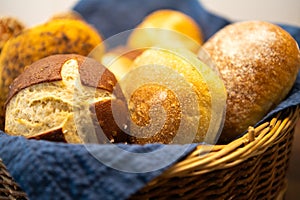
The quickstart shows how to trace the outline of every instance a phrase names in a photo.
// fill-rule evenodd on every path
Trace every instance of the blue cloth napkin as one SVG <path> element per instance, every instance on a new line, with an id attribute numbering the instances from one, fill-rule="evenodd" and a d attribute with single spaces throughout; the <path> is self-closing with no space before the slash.
<path id="1" fill-rule="evenodd" d="M 187 145 L 167 145 L 153 144 L 144 146 L 119 144 L 117 145 L 98 145 L 94 144 L 86 145 L 76 145 L 43 141 L 28 140 L 22 137 L 12 137 L 0 131 L 0 155 L 12 176 L 21 187 L 28 195 L 29 199 L 35 200 L 48 200 L 59 199 L 68 200 L 74 199 L 78 200 L 111 199 L 125 199 L 135 192 L 161 173 L 170 165 L 181 158 L 195 148 L 195 144 Z"/>
<path id="2" fill-rule="evenodd" d="M 152 179 L 156 177 L 173 164 L 183 158 L 195 148 L 197 144 L 179 145 L 173 145 L 151 144 L 142 146 L 121 144 L 115 145 L 98 145 L 94 144 L 84 145 L 66 144 L 43 141 L 27 140 L 22 137 L 12 137 L 0 131 L 0 156 L 11 174 L 16 181 L 32 200 L 63 199 L 106 199 L 119 200 L 126 199 L 148 183 Z M 90 23 L 94 25 L 105 38 L 133 28 L 149 13 L 158 9 L 167 8 L 179 10 L 192 16 L 203 29 L 206 40 L 221 28 L 230 23 L 230 21 L 206 11 L 197 0 L 86 0 L 80 0 L 73 9 L 78 12 Z M 283 109 L 300 104 L 300 74 L 292 90 L 285 101 L 267 115 L 266 118 L 272 116 Z M 286 29 L 300 44 L 300 29 L 292 26 L 280 25 Z"/>

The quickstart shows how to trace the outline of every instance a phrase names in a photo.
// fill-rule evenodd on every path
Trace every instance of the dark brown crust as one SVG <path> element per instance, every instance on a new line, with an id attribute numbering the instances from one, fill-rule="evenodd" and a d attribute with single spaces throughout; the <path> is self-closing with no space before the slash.
<path id="1" fill-rule="evenodd" d="M 57 142 L 62 142 L 66 143 L 67 142 L 65 138 L 61 128 L 54 130 L 43 133 L 42 134 L 29 137 L 27 138 L 30 139 L 43 140 L 47 140 Z"/>
<path id="2" fill-rule="evenodd" d="M 79 70 L 81 81 L 83 85 L 97 88 L 106 90 L 110 92 L 113 92 L 114 86 L 116 85 L 117 81 L 113 73 L 109 71 L 106 67 L 95 60 L 91 58 L 84 57 L 80 57 L 82 58 L 81 62 L 79 62 Z"/>
<path id="3" fill-rule="evenodd" d="M 126 133 L 129 129 L 129 113 L 125 98 L 119 84 L 118 83 L 115 87 L 113 95 L 116 97 L 115 99 L 105 100 L 90 105 L 90 109 L 97 134 L 99 142 L 102 143 L 115 143 L 128 142 L 129 138 Z"/>
<path id="4" fill-rule="evenodd" d="M 81 82 L 84 86 L 92 87 L 104 90 L 114 94 L 117 99 L 115 100 L 104 100 L 91 105 L 90 108 L 96 131 L 102 129 L 106 136 L 101 142 L 126 142 L 126 135 L 116 123 L 113 115 L 112 108 L 114 108 L 117 113 L 124 113 L 125 120 L 121 119 L 121 124 L 126 124 L 126 105 L 123 94 L 114 75 L 106 68 L 96 60 L 75 54 L 58 54 L 47 57 L 35 62 L 25 69 L 23 73 L 15 79 L 11 86 L 8 101 L 21 90 L 25 88 L 36 84 L 62 80 L 61 72 L 63 64 L 71 59 L 77 60 L 79 67 L 79 71 Z M 27 139 L 33 139 L 46 140 L 60 142 L 67 142 L 61 128 L 57 128 L 59 129 L 47 131 L 29 138 Z M 102 138 L 101 134 L 98 133 L 98 137 Z"/>
<path id="5" fill-rule="evenodd" d="M 107 100 L 98 102 L 90 106 L 90 110 L 94 116 L 94 124 L 96 128 L 96 130 L 101 131 L 97 133 L 98 137 L 100 143 L 109 143 L 107 142 L 114 143 L 127 142 L 128 140 L 128 135 L 122 130 L 124 130 L 124 125 L 128 127 L 127 114 L 126 115 L 127 108 L 124 102 L 124 101 L 118 99 L 116 100 Z M 117 119 L 115 118 L 114 113 L 117 112 L 118 114 Z M 105 136 L 100 132 L 104 131 L 102 132 L 106 135 Z M 119 127 L 118 124 L 121 126 L 123 126 L 123 127 Z M 113 112 L 112 110 L 112 106 L 114 110 Z M 102 131 L 100 130 L 101 127 Z M 117 121 L 118 123 L 115 122 Z"/>
<path id="6" fill-rule="evenodd" d="M 117 81 L 114 75 L 106 68 L 101 64 L 95 60 L 87 57 L 75 54 L 59 54 L 55 55 L 52 55 L 45 58 L 39 60 L 35 62 L 26 68 L 23 73 L 16 78 L 10 86 L 10 89 L 6 103 L 15 95 L 21 90 L 30 86 L 41 83 L 45 82 L 49 82 L 62 80 L 61 74 L 61 70 L 64 63 L 68 60 L 72 59 L 76 59 L 79 65 L 79 71 L 82 84 L 88 86 L 106 90 L 112 92 L 115 85 Z"/>

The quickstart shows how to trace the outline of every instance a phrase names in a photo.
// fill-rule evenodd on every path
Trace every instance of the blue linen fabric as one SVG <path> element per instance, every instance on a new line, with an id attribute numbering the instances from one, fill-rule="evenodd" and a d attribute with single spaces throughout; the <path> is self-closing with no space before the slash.
<path id="1" fill-rule="evenodd" d="M 95 144 L 83 145 L 67 144 L 42 141 L 28 140 L 22 137 L 12 137 L 0 131 L 0 157 L 16 181 L 32 200 L 62 199 L 66 200 L 71 199 L 126 199 L 148 183 L 152 179 L 158 176 L 171 165 L 183 158 L 195 148 L 197 144 L 179 145 L 173 145 L 151 144 L 142 146 L 121 144 L 115 145 L 99 145 Z M 132 29 L 148 14 L 154 10 L 166 8 L 179 10 L 191 16 L 202 28 L 206 40 L 217 31 L 231 22 L 226 19 L 206 11 L 197 0 L 80 0 L 73 9 L 78 12 L 106 38 L 127 30 Z M 259 124 L 269 117 L 284 109 L 300 104 L 300 74 L 289 96 L 276 108 L 267 115 Z M 280 25 L 285 29 L 300 43 L 300 28 L 286 25 Z M 140 153 L 157 152 L 152 155 L 153 157 L 134 156 L 128 157 L 127 152 Z M 142 170 L 154 168 L 170 157 L 174 156 L 168 164 L 153 170 Z M 92 153 L 104 156 L 99 158 Z M 115 151 L 120 148 L 125 151 Z M 166 151 L 159 151 L 162 147 Z M 120 167 L 127 170 L 118 170 Z"/>
<path id="2" fill-rule="evenodd" d="M 198 0 L 153 0 L 149 1 L 145 0 L 105 0 L 82 0 L 75 5 L 74 10 L 81 14 L 85 20 L 91 24 L 106 38 L 110 37 L 121 32 L 135 28 L 137 24 L 139 24 L 145 16 L 158 9 L 171 9 L 178 10 L 191 16 L 201 27 L 206 40 L 219 29 L 229 23 L 229 21 L 206 11 L 201 5 Z"/>
<path id="3" fill-rule="evenodd" d="M 173 155 L 177 159 L 169 163 L 170 165 L 181 158 L 195 148 L 196 144 L 184 145 L 169 145 L 153 144 L 144 146 L 119 144 L 117 145 L 100 145 L 94 144 L 86 145 L 76 145 L 43 141 L 28 140 L 22 137 L 12 137 L 0 131 L 0 156 L 2 159 L 11 175 L 26 193 L 31 200 L 48 200 L 59 199 L 68 200 L 74 199 L 78 200 L 82 199 L 86 200 L 103 199 L 111 200 L 118 199 L 125 199 L 149 182 L 149 181 L 163 172 L 168 166 L 163 167 L 153 171 L 138 173 L 144 168 L 157 165 L 169 157 L 173 153 L 180 152 L 181 156 Z M 137 173 L 131 172 L 121 171 L 116 168 L 109 166 L 107 162 L 102 162 L 93 155 L 94 152 L 99 153 L 105 158 L 121 165 L 136 168 Z M 158 151 L 154 156 L 147 159 L 144 157 L 136 156 L 128 158 L 127 153 L 132 152 L 139 153 L 156 151 L 163 147 L 166 148 L 164 152 Z M 126 151 L 118 151 L 118 155 L 114 150 L 116 148 L 124 149 Z"/>

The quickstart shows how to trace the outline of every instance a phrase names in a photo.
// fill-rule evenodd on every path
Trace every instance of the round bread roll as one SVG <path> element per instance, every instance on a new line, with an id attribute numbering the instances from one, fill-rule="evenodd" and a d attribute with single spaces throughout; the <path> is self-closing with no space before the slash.
<path id="1" fill-rule="evenodd" d="M 0 99 L 0 123 L 0 129 L 3 129 L 3 123 L 4 111 L 3 107 L 7 97 L 8 92 L 8 88 L 12 81 L 24 70 L 25 66 L 29 65 L 38 60 L 47 56 L 55 54 L 72 53 L 83 55 L 87 55 L 98 45 L 102 42 L 102 38 L 96 30 L 85 22 L 78 20 L 62 19 L 60 20 L 54 20 L 28 29 L 17 36 L 9 40 L 5 45 L 0 56 L 0 90 L 1 94 Z M 97 48 L 101 51 L 103 49 Z"/>
<path id="2" fill-rule="evenodd" d="M 113 72 L 117 79 L 118 80 L 120 80 L 131 70 L 134 59 L 141 54 L 144 50 L 145 49 L 132 49 L 132 50 L 125 46 L 118 46 L 103 54 L 100 59 L 100 62 L 105 66 L 112 72 Z M 92 53 L 91 56 L 93 59 L 94 57 Z M 96 55 L 96 59 L 98 60 Z"/>
<path id="3" fill-rule="evenodd" d="M 292 87 L 297 75 L 300 64 L 300 58 L 298 45 L 290 34 L 278 26 L 267 22 L 259 21 L 246 21 L 232 24 L 225 27 L 218 32 L 203 45 L 209 54 L 217 67 L 224 82 L 228 93 L 226 118 L 224 128 L 220 138 L 220 143 L 228 143 L 247 130 L 249 126 L 253 126 L 260 120 L 273 108 L 281 102 L 286 96 Z"/>
<path id="4" fill-rule="evenodd" d="M 165 48 L 169 47 L 174 48 L 185 48 L 190 50 L 196 53 L 200 46 L 203 42 L 203 38 L 202 31 L 199 25 L 195 22 L 193 18 L 179 11 L 167 9 L 161 9 L 163 10 L 158 10 L 151 13 L 143 19 L 143 20 L 133 31 L 130 35 L 128 39 L 128 46 L 133 49 L 140 48 L 156 46 L 164 47 Z"/>
<path id="5" fill-rule="evenodd" d="M 14 17 L 8 16 L 4 16 L 6 17 L 0 17 L 0 54 L 1 52 L 3 47 L 6 42 L 11 38 L 16 36 L 22 32 L 25 28 L 25 25 L 18 19 Z"/>
<path id="6" fill-rule="evenodd" d="M 117 80 L 121 80 L 123 76 L 127 74 L 129 71 L 132 64 L 132 60 L 125 56 L 120 55 L 112 52 L 106 52 L 102 57 L 101 63 L 105 66 L 116 76 Z"/>
<path id="7" fill-rule="evenodd" d="M 57 54 L 38 60 L 28 67 L 22 74 L 17 77 L 11 85 L 6 106 L 5 132 L 11 135 L 21 135 L 31 139 L 42 139 L 54 141 L 59 141 L 71 143 L 91 143 L 122 142 L 126 141 L 126 136 L 116 123 L 115 119 L 126 128 L 126 105 L 121 91 L 117 85 L 117 81 L 115 77 L 111 72 L 98 62 L 90 58 L 75 54 Z M 117 119 L 113 116 L 112 109 L 119 114 Z"/>
<path id="8" fill-rule="evenodd" d="M 133 60 L 129 58 L 125 55 L 120 54 L 117 52 L 110 51 L 105 53 L 104 54 L 101 58 L 101 63 L 111 71 L 116 76 L 117 80 L 121 80 L 124 75 L 130 70 L 130 65 L 131 67 L 132 63 Z"/>
<path id="9" fill-rule="evenodd" d="M 135 59 L 131 70 L 120 83 L 123 92 L 126 98 L 131 118 L 130 131 L 131 135 L 130 142 L 139 144 L 154 143 L 180 143 L 203 142 L 214 143 L 222 127 L 223 119 L 222 113 L 224 112 L 226 101 L 226 92 L 222 81 L 214 71 L 198 59 L 196 55 L 187 50 L 181 49 L 171 50 L 156 48 L 149 48 Z"/>

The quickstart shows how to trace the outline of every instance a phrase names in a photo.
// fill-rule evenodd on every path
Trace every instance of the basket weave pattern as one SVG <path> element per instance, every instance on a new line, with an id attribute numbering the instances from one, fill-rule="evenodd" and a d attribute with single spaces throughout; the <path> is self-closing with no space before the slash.
<path id="1" fill-rule="evenodd" d="M 248 133 L 227 145 L 216 145 L 211 147 L 203 146 L 198 146 L 196 150 L 186 158 L 174 165 L 160 176 L 151 181 L 147 186 L 131 197 L 131 199 L 212 199 L 268 199 L 272 200 L 277 199 L 282 199 L 286 190 L 287 184 L 286 176 L 292 145 L 294 129 L 299 118 L 300 109 L 296 108 L 287 110 L 279 114 L 270 121 L 263 124 L 255 128 L 249 128 Z"/>
<path id="2" fill-rule="evenodd" d="M 135 194 L 130 197 L 130 199 L 231 199 L 268 199 L 272 200 L 277 199 L 283 199 L 287 184 L 286 175 L 288 168 L 293 139 L 294 129 L 300 116 L 300 107 L 295 107 L 280 113 L 268 122 L 262 124 L 256 128 L 250 127 L 247 134 L 227 145 L 202 146 L 200 145 L 188 156 L 171 167 L 161 175 L 150 182 L 143 188 Z M 26 195 L 14 181 L 11 177 L 0 159 L 0 199 L 27 199 Z"/>
<path id="3" fill-rule="evenodd" d="M 26 193 L 22 191 L 20 187 L 18 185 L 13 179 L 7 171 L 7 170 L 3 163 L 2 162 L 1 158 L 0 160 L 0 200 L 26 200 L 28 199 Z"/>

